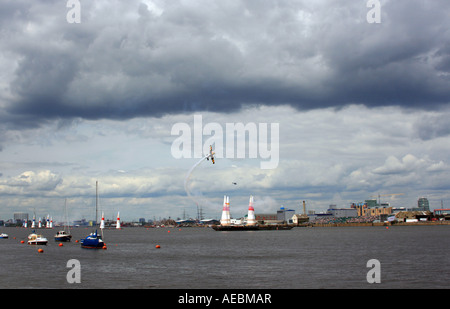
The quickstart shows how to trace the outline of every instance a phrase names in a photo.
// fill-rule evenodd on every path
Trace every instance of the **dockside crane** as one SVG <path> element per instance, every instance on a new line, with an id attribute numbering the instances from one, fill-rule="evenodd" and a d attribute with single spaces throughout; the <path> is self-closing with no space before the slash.
<path id="1" fill-rule="evenodd" d="M 381 205 L 381 196 L 391 196 L 400 195 L 404 195 L 404 193 L 397 193 L 393 194 L 381 194 L 383 195 L 377 194 L 379 195 L 373 195 L 369 197 L 378 197 L 378 204 Z"/>

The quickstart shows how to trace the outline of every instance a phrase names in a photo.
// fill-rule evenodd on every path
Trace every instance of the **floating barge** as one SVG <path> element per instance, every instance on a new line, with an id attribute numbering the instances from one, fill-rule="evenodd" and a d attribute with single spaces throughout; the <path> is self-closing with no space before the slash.
<path id="1" fill-rule="evenodd" d="M 212 228 L 213 229 L 217 231 L 248 231 L 267 230 L 289 230 L 293 228 L 293 226 L 287 225 L 213 225 Z"/>

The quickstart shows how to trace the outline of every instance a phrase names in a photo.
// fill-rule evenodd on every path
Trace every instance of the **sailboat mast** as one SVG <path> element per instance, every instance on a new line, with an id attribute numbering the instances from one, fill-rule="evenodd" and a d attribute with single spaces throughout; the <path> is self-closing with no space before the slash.
<path id="1" fill-rule="evenodd" d="M 68 217 L 67 204 L 67 197 L 65 200 L 65 222 L 67 230 L 67 231 L 70 235 L 70 225 Z"/>
<path id="2" fill-rule="evenodd" d="M 98 220 L 97 222 L 98 214 L 98 181 L 96 181 L 96 209 L 95 220 L 95 224 L 97 224 Z"/>

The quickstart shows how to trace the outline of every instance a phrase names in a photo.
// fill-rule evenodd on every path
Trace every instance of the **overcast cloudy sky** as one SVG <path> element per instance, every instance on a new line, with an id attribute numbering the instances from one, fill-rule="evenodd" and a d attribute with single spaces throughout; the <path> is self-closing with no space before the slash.
<path id="1" fill-rule="evenodd" d="M 100 206 L 107 218 L 113 218 L 119 210 L 123 219 L 170 217 L 197 216 L 196 202 L 200 204 L 206 217 L 220 218 L 223 195 L 230 194 L 232 215 L 239 217 L 246 213 L 249 195 L 255 195 L 255 212 L 275 212 L 281 205 L 300 211 L 301 200 L 306 200 L 309 210 L 325 211 L 330 203 L 342 208 L 380 194 L 404 194 L 381 198 L 395 206 L 414 207 L 420 195 L 428 197 L 432 208 L 450 207 L 450 2 L 446 0 L 381 0 L 381 23 L 367 23 L 367 0 L 285 0 L 229 0 L 225 1 L 185 0 L 131 0 L 125 1 L 81 0 L 81 23 L 68 23 L 66 0 L 2 0 L 0 7 L 0 219 L 9 219 L 18 211 L 61 217 L 66 197 L 71 218 L 94 218 L 95 180 L 99 182 Z M 260 169 L 261 158 L 218 158 L 214 166 L 205 160 L 193 171 L 187 185 L 193 198 L 189 198 L 184 185 L 187 174 L 199 158 L 175 158 L 170 149 L 176 137 L 170 133 L 176 123 L 185 123 L 193 127 L 194 115 L 202 116 L 203 124 L 216 123 L 225 129 L 227 123 L 279 124 L 279 165 L 273 169 Z"/>

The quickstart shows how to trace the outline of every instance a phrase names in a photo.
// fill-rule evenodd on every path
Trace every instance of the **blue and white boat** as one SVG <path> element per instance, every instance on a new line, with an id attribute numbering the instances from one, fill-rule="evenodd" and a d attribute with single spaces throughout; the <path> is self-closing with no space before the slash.
<path id="1" fill-rule="evenodd" d="M 103 241 L 103 236 L 98 234 L 97 229 L 96 231 L 87 236 L 85 239 L 81 239 L 81 246 L 82 248 L 95 249 L 106 249 L 106 245 Z M 96 213 L 97 215 L 98 200 L 98 182 L 96 182 Z M 104 223 L 102 227 L 102 224 L 100 227 L 103 235 L 103 230 L 104 225 Z M 97 220 L 97 216 L 96 217 L 96 222 Z M 103 219 L 103 214 L 102 217 Z"/>
<path id="2" fill-rule="evenodd" d="M 0 239 L 7 239 L 9 237 L 8 234 L 4 233 L 1 233 L 0 235 Z"/>
<path id="3" fill-rule="evenodd" d="M 96 231 L 87 236 L 85 239 L 81 239 L 81 246 L 82 248 L 95 249 L 102 249 L 105 247 L 105 243 L 103 241 L 102 236 L 97 233 L 97 229 Z"/>
<path id="4" fill-rule="evenodd" d="M 60 230 L 62 231 L 58 231 L 56 235 L 54 237 L 55 241 L 66 242 L 70 242 L 72 237 L 72 235 L 68 232 L 64 230 Z"/>

